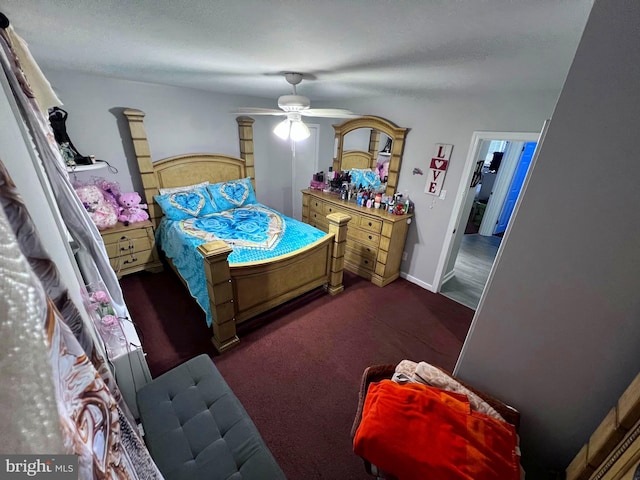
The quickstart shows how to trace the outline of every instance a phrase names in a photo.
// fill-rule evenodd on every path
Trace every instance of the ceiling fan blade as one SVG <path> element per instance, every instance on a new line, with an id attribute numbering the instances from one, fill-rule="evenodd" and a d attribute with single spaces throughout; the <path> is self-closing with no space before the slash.
<path id="1" fill-rule="evenodd" d="M 248 108 L 241 107 L 243 108 L 238 108 L 231 113 L 237 114 L 250 115 L 272 115 L 276 116 L 285 115 L 287 113 L 281 110 L 264 108 L 256 108 L 246 107 Z"/>
<path id="2" fill-rule="evenodd" d="M 300 114 L 304 116 L 312 117 L 335 118 L 355 118 L 361 116 L 348 110 L 343 109 L 323 108 L 313 109 L 315 108 L 308 108 L 310 109 L 301 110 Z"/>

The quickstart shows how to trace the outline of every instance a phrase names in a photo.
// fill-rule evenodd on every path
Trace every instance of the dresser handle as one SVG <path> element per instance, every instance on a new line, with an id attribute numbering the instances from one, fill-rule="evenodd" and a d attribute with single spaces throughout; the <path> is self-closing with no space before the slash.
<path id="1" fill-rule="evenodd" d="M 329 208 L 329 212 L 332 212 L 332 208 Z"/>
<path id="2" fill-rule="evenodd" d="M 126 260 L 122 263 L 126 264 L 133 263 L 137 261 L 137 258 L 136 257 L 132 257 L 131 260 Z"/>
<path id="3" fill-rule="evenodd" d="M 368 236 L 369 240 L 372 240 L 372 236 L 370 235 Z"/>
<path id="4" fill-rule="evenodd" d="M 127 237 L 126 236 L 122 236 L 120 240 L 127 240 Z"/>
<path id="5" fill-rule="evenodd" d="M 364 264 L 368 264 L 370 262 L 368 260 L 364 260 Z"/>

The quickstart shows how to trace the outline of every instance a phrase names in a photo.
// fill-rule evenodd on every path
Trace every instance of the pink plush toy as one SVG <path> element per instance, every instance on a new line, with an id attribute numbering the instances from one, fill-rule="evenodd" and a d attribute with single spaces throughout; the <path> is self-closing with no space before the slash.
<path id="1" fill-rule="evenodd" d="M 82 202 L 85 208 L 89 213 L 92 220 L 100 230 L 112 227 L 118 222 L 118 211 L 114 205 L 110 203 L 103 190 L 96 185 L 89 184 L 75 187 L 75 191 Z"/>
<path id="2" fill-rule="evenodd" d="M 120 207 L 120 212 L 118 218 L 118 220 L 126 225 L 147 220 L 149 216 L 145 209 L 149 209 L 146 204 L 141 204 L 141 198 L 139 194 L 135 192 L 130 192 L 126 193 L 119 194 L 118 200 Z"/>

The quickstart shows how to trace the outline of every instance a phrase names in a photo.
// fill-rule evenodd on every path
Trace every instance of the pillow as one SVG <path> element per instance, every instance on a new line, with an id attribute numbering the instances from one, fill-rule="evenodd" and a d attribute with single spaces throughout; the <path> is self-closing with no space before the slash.
<path id="1" fill-rule="evenodd" d="M 204 187 L 209 185 L 210 183 L 209 181 L 205 181 L 200 183 L 191 185 L 183 186 L 168 188 L 159 188 L 159 194 L 164 195 L 178 192 L 183 191 L 190 191 L 200 187 Z"/>
<path id="2" fill-rule="evenodd" d="M 180 191 L 164 195 L 160 195 L 154 196 L 155 201 L 160 205 L 166 217 L 172 220 L 182 220 L 194 217 L 201 217 L 216 212 L 206 187 L 201 187 L 186 191 Z"/>
<path id="3" fill-rule="evenodd" d="M 216 183 L 207 187 L 212 199 L 213 203 L 219 211 L 240 207 L 245 205 L 258 203 L 253 188 L 250 177 L 241 179 L 225 182 Z"/>
<path id="4" fill-rule="evenodd" d="M 351 179 L 351 183 L 358 187 L 362 187 L 366 188 L 370 187 L 374 189 L 380 187 L 381 183 L 378 173 L 370 169 L 354 169 L 356 168 L 350 170 Z"/>

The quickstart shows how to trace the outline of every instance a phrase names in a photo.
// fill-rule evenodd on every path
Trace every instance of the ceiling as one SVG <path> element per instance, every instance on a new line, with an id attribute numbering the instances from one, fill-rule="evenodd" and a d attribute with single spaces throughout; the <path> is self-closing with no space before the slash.
<path id="1" fill-rule="evenodd" d="M 444 91 L 560 91 L 594 0 L 217 0 L 3 0 L 0 9 L 10 20 L 17 33 L 24 38 L 41 67 L 74 70 L 120 78 L 268 98 L 291 92 L 281 73 L 289 70 L 308 74 L 297 91 L 317 101 L 386 95 L 435 96 Z"/>

